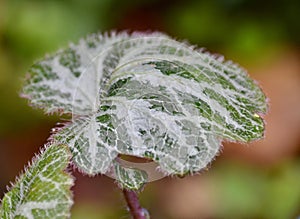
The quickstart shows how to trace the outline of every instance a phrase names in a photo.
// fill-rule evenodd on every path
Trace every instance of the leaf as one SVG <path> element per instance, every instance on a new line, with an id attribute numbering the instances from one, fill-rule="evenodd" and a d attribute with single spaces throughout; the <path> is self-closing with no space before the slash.
<path id="1" fill-rule="evenodd" d="M 68 218 L 70 215 L 70 208 L 73 203 L 72 194 L 70 188 L 73 184 L 73 178 L 68 173 L 64 172 L 69 162 L 71 155 L 66 145 L 51 145 L 46 147 L 42 154 L 36 157 L 31 165 L 25 171 L 16 182 L 8 193 L 6 193 L 2 201 L 2 208 L 0 212 L 1 218 L 6 219 L 18 218 L 27 219 L 36 219 L 40 218 L 47 219 L 59 219 Z"/>
<path id="2" fill-rule="evenodd" d="M 147 181 L 147 174 L 145 171 L 133 168 L 128 168 L 121 165 L 116 161 L 114 163 L 114 177 L 117 179 L 120 186 L 121 187 L 125 187 L 126 189 L 133 190 L 139 190 Z"/>
<path id="3" fill-rule="evenodd" d="M 71 44 L 67 49 L 58 51 L 55 55 L 47 56 L 42 60 L 33 65 L 29 70 L 27 79 L 22 92 L 23 97 L 28 98 L 33 106 L 44 109 L 46 113 L 60 112 L 63 113 L 73 113 L 83 115 L 87 114 L 98 109 L 100 89 L 101 84 L 104 84 L 105 79 L 110 77 L 111 70 L 117 65 L 120 54 L 114 54 L 115 45 L 120 41 L 130 39 L 129 35 L 125 33 L 117 34 L 113 33 L 110 35 L 106 34 L 104 35 L 94 34 L 89 36 L 85 39 L 80 40 L 78 45 Z M 162 34 L 153 34 L 154 36 L 161 35 Z M 140 38 L 136 36 L 135 38 Z"/>
<path id="4" fill-rule="evenodd" d="M 168 175 L 172 174 L 183 175 L 197 172 L 204 168 L 211 162 L 218 152 L 223 139 L 234 141 L 248 142 L 263 137 L 264 125 L 262 118 L 257 114 L 266 112 L 267 107 L 265 95 L 253 80 L 248 77 L 247 73 L 236 65 L 197 49 L 185 43 L 175 41 L 165 35 L 158 33 L 147 34 L 135 33 L 131 34 L 123 33 L 112 35 L 92 35 L 80 41 L 77 45 L 73 45 L 35 64 L 30 70 L 30 76 L 24 88 L 24 93 L 34 106 L 41 107 L 48 113 L 58 111 L 64 113 L 72 113 L 74 119 L 52 137 L 60 143 L 68 144 L 73 154 L 73 160 L 80 170 L 90 175 L 105 173 L 114 165 L 114 161 L 119 154 L 123 154 L 152 159 L 160 165 L 160 170 Z"/>

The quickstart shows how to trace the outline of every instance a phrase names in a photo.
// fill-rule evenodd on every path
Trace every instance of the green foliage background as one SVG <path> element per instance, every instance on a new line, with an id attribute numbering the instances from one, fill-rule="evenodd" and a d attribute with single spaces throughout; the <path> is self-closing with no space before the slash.
<path id="1" fill-rule="evenodd" d="M 300 60 L 300 1 L 286 1 L 280 0 L 268 2 L 243 0 L 206 1 L 188 0 L 183 1 L 175 0 L 126 1 L 110 0 L 46 0 L 42 1 L 34 0 L 1 0 L 0 5 L 0 152 L 0 198 L 6 190 L 4 186 L 9 184 L 41 145 L 45 143 L 50 129 L 57 121 L 57 117 L 53 116 L 45 117 L 40 110 L 34 110 L 27 106 L 26 100 L 19 98 L 18 93 L 21 89 L 22 79 L 33 61 L 40 58 L 45 54 L 55 50 L 92 32 L 114 30 L 160 30 L 179 39 L 187 39 L 192 43 L 209 49 L 210 51 L 220 53 L 250 69 L 258 69 L 262 66 L 272 65 L 283 54 L 292 52 L 292 58 Z M 213 210 L 209 213 L 196 212 L 194 216 L 187 215 L 183 218 L 294 218 L 300 215 L 300 138 L 293 142 L 293 150 L 279 159 L 273 159 L 267 152 L 265 159 L 259 159 L 253 156 L 244 160 L 248 146 L 227 146 L 232 147 L 240 147 L 246 152 L 240 153 L 234 150 L 226 151 L 226 144 L 224 148 L 225 155 L 214 162 L 210 171 L 195 178 L 208 178 L 211 185 L 216 188 L 212 194 L 215 198 L 210 205 Z M 73 218 L 119 218 L 125 214 L 124 205 L 112 180 L 100 176 L 92 179 L 88 179 L 75 172 L 78 185 L 74 187 L 76 204 L 73 209 Z M 148 185 L 141 198 L 145 207 L 149 208 L 155 218 L 182 218 L 179 211 L 176 217 L 165 208 L 157 205 L 165 200 L 158 194 L 161 190 L 176 179 L 164 179 L 163 182 L 156 182 Z M 291 110 L 298 106 L 286 106 L 282 103 L 282 113 L 275 114 L 280 116 L 289 112 L 300 124 L 299 113 Z M 255 78 L 262 78 L 265 82 L 275 80 L 276 74 L 255 73 Z M 295 136 L 300 136 L 300 126 L 298 130 L 290 130 Z M 271 103 L 270 120 L 277 106 L 274 101 L 274 111 Z M 195 198 L 194 202 L 201 206 L 206 204 Z M 273 122 L 266 127 L 272 129 Z M 295 77 L 300 80 L 298 71 Z M 181 193 L 179 186 L 176 193 Z M 183 181 L 189 183 L 189 179 Z"/>

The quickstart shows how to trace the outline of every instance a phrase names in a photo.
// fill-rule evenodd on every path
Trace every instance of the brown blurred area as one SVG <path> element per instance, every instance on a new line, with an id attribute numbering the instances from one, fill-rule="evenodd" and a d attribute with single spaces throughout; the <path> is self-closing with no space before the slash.
<path id="1" fill-rule="evenodd" d="M 75 41 L 91 32 L 115 30 L 157 30 L 165 32 L 177 39 L 185 39 L 214 53 L 224 54 L 226 58 L 241 64 L 260 85 L 269 99 L 269 112 L 264 116 L 266 123 L 265 139 L 244 145 L 225 141 L 219 155 L 209 168 L 197 175 L 183 178 L 170 177 L 148 184 L 140 195 L 142 205 L 149 210 L 153 219 L 212 219 L 235 218 L 281 219 L 296 218 L 300 216 L 300 25 L 300 1 L 274 1 L 270 3 L 258 1 L 236 0 L 197 1 L 193 0 L 180 1 L 156 0 L 145 1 L 89 0 L 42 1 L 32 0 L 0 1 L 0 156 L 0 199 L 6 191 L 6 185 L 10 184 L 39 149 L 46 142 L 52 127 L 59 121 L 59 117 L 43 115 L 41 111 L 29 107 L 26 101 L 18 96 L 26 71 L 34 61 L 44 55 L 66 45 L 71 41 Z M 105 218 L 126 218 L 127 214 L 122 196 L 115 182 L 105 176 L 87 177 L 74 170 L 74 175 L 77 179 L 74 188 L 75 204 L 72 209 L 72 218 L 100 219 Z"/>

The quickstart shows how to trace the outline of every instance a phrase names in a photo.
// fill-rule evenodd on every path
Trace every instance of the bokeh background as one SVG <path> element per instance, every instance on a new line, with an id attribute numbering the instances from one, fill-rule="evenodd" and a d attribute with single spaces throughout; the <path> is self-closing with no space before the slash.
<path id="1" fill-rule="evenodd" d="M 140 196 L 142 205 L 148 209 L 154 219 L 210 219 L 241 218 L 282 219 L 299 218 L 300 214 L 300 1 L 282 0 L 265 1 L 255 0 L 214 0 L 210 1 L 194 0 L 128 0 L 124 1 L 112 0 L 31 0 L 6 1 L 0 0 L 0 197 L 1 199 L 8 185 L 46 141 L 50 130 L 60 119 L 55 116 L 45 116 L 41 111 L 31 109 L 25 100 L 18 97 L 26 71 L 35 60 L 61 47 L 65 47 L 70 41 L 75 41 L 89 33 L 113 30 L 160 30 L 178 39 L 186 39 L 191 43 L 204 47 L 213 53 L 224 54 L 226 58 L 239 63 L 248 70 L 250 75 L 258 81 L 269 98 L 270 111 L 266 116 L 266 139 L 249 144 L 242 145 L 224 142 L 220 156 L 211 164 L 209 170 L 193 177 L 177 178 L 167 178 L 148 184 Z M 75 204 L 72 209 L 73 219 L 102 219 L 129 218 L 121 194 L 114 181 L 104 176 L 89 177 L 80 175 L 75 169 L 76 184 L 73 188 L 75 197 Z"/>

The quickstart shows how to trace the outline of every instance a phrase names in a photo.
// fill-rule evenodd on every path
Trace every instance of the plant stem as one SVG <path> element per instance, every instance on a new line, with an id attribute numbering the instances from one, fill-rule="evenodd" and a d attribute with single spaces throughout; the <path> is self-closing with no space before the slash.
<path id="1" fill-rule="evenodd" d="M 129 209 L 131 215 L 133 219 L 147 219 L 146 210 L 141 207 L 139 202 L 138 197 L 135 191 L 131 190 L 123 189 L 123 193 Z"/>

